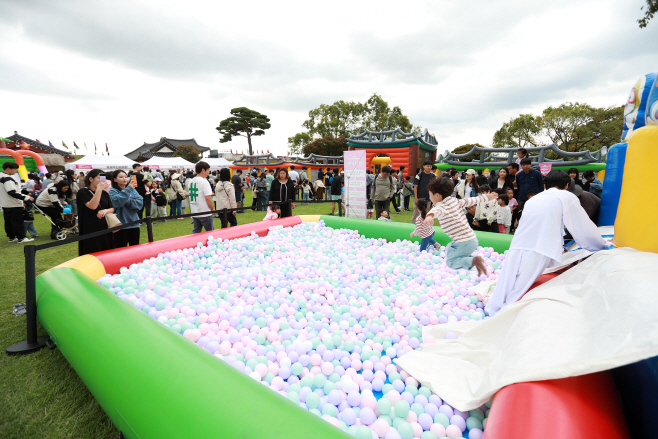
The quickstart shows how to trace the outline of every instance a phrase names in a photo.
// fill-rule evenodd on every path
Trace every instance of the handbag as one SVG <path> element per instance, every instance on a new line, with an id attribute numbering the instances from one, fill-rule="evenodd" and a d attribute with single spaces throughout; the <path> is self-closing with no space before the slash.
<path id="1" fill-rule="evenodd" d="M 180 193 L 177 192 L 176 195 L 176 199 L 179 201 L 183 201 L 184 198 L 183 197 Z"/>
<path id="2" fill-rule="evenodd" d="M 111 228 L 122 225 L 116 214 L 112 213 L 106 213 L 104 217 L 105 217 L 108 227 L 109 228 Z M 112 233 L 115 233 L 119 230 L 116 230 Z"/>

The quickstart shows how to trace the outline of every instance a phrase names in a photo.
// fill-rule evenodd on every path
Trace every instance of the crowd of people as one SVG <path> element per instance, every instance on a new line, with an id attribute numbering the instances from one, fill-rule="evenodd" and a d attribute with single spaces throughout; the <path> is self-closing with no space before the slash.
<path id="1" fill-rule="evenodd" d="M 414 176 L 404 176 L 404 166 L 397 170 L 385 165 L 378 174 L 373 174 L 367 171 L 367 191 L 369 198 L 367 209 L 367 218 L 390 221 L 391 205 L 396 213 L 409 210 L 412 195 L 414 204 L 411 222 L 415 224 L 422 211 L 430 211 L 433 205 L 427 187 L 435 179 L 441 177 L 449 178 L 453 185 L 452 197 L 458 200 L 496 193 L 497 197 L 480 204 L 465 206 L 465 215 L 469 226 L 472 230 L 508 234 L 514 234 L 522 214 L 525 203 L 530 199 L 545 190 L 545 178 L 537 169 L 532 168 L 532 162 L 524 148 L 520 148 L 517 153 L 517 161 L 506 166 L 492 170 L 488 175 L 484 175 L 482 170 L 469 169 L 461 173 L 456 168 L 450 168 L 441 173 L 431 161 L 424 162 L 422 168 L 418 168 Z M 570 168 L 566 174 L 574 181 L 567 190 L 575 195 L 593 223 L 597 223 L 602 189 L 602 183 L 591 170 L 583 173 L 584 182 L 576 168 Z"/>
<path id="2" fill-rule="evenodd" d="M 300 197 L 303 203 L 308 203 L 311 192 L 315 197 L 316 191 L 311 187 L 306 169 L 301 172 L 284 168 L 255 171 L 243 178 L 241 169 L 232 174 L 228 168 L 212 171 L 206 162 L 197 163 L 194 170 L 172 170 L 164 174 L 135 163 L 130 171 L 124 170 L 106 171 L 95 169 L 77 174 L 72 169 L 65 172 L 30 173 L 26 182 L 18 174 L 18 165 L 9 161 L 3 164 L 3 172 L 0 176 L 0 203 L 5 221 L 5 230 L 10 243 L 27 243 L 39 236 L 33 223 L 35 207 L 51 220 L 51 239 L 57 238 L 62 220 L 78 218 L 77 231 L 82 235 L 101 231 L 119 225 L 134 223 L 114 232 L 79 241 L 79 255 L 115 248 L 136 245 L 140 240 L 140 220 L 148 216 L 157 221 L 167 221 L 166 217 L 179 216 L 186 213 L 197 214 L 192 217 L 193 233 L 214 229 L 213 211 L 228 210 L 214 215 L 219 220 L 222 228 L 238 225 L 237 213 L 244 213 L 244 193 L 251 188 L 253 192 L 252 210 L 267 211 L 266 219 L 290 217 Z M 268 203 L 282 203 L 275 209 L 268 209 Z"/>
<path id="3" fill-rule="evenodd" d="M 293 166 L 286 168 L 253 170 L 244 177 L 241 169 L 232 174 L 228 168 L 212 171 L 207 163 L 202 161 L 192 170 L 171 170 L 165 174 L 136 163 L 131 171 L 117 170 L 111 172 L 95 169 L 77 174 L 72 170 L 42 174 L 30 173 L 26 182 L 17 175 L 18 165 L 7 161 L 0 176 L 0 195 L 5 221 L 5 230 L 10 242 L 25 243 L 39 236 L 33 224 L 34 206 L 49 217 L 52 223 L 50 234 L 53 240 L 61 229 L 57 225 L 68 216 L 77 216 L 80 235 L 92 233 L 122 224 L 135 223 L 110 234 L 78 242 L 80 255 L 108 249 L 138 244 L 140 240 L 140 220 L 147 216 L 160 221 L 186 213 L 199 214 L 192 217 L 193 233 L 214 229 L 213 211 L 228 210 L 222 213 L 215 213 L 223 228 L 238 225 L 237 215 L 247 209 L 266 211 L 265 220 L 289 217 L 300 199 L 303 205 L 313 200 L 332 200 L 331 216 L 335 214 L 338 203 L 345 209 L 344 174 L 339 168 L 326 168 L 310 174 L 305 166 L 299 171 Z M 413 201 L 412 223 L 417 226 L 413 235 L 420 236 L 422 250 L 435 243 L 427 219 L 436 216 L 436 202 L 430 189 L 437 179 L 449 181 L 452 192 L 440 195 L 444 205 L 449 197 L 458 202 L 469 230 L 514 234 L 527 202 L 545 190 L 545 178 L 535 168 L 522 147 L 518 152 L 518 160 L 485 176 L 482 172 L 469 169 L 461 174 L 453 168 L 440 173 L 431 161 L 427 161 L 412 175 L 404 176 L 406 168 L 394 169 L 385 165 L 376 173 L 366 172 L 367 218 L 389 221 L 391 204 L 396 213 L 410 210 Z M 577 168 L 571 168 L 567 173 L 571 181 L 566 190 L 574 194 L 593 223 L 597 221 L 602 184 L 592 171 L 585 171 L 582 181 Z M 252 190 L 252 207 L 244 206 L 245 193 Z M 462 236 L 472 236 L 461 229 Z"/>

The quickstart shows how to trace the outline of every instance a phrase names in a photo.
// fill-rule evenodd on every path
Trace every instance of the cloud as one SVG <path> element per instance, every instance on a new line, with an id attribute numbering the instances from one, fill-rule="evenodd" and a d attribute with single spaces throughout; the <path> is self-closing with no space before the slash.
<path id="1" fill-rule="evenodd" d="M 39 111 L 31 114 L 31 124 L 55 130 L 74 130 L 76 123 L 97 130 L 99 138 L 111 136 L 142 141 L 167 136 L 194 136 L 207 144 L 216 143 L 215 125 L 232 107 L 249 106 L 272 117 L 273 127 L 266 137 L 269 149 L 283 152 L 287 138 L 300 130 L 309 110 L 339 100 L 364 101 L 376 91 L 393 106 L 399 105 L 415 126 L 419 124 L 438 135 L 442 143 L 487 142 L 504 121 L 523 112 L 539 112 L 546 106 L 576 100 L 604 105 L 622 104 L 634 80 L 656 69 L 658 22 L 640 31 L 636 23 L 643 0 L 619 3 L 613 0 L 521 0 L 457 2 L 421 1 L 401 7 L 399 2 L 383 0 L 376 3 L 337 1 L 327 5 L 298 2 L 254 2 L 240 3 L 162 0 L 143 0 L 139 2 L 23 0 L 19 2 L 0 2 L 0 50 L 5 55 L 0 62 L 0 88 L 27 102 L 39 102 L 38 97 L 67 109 L 67 120 L 57 123 L 57 113 Z M 103 124 L 90 125 L 91 115 Z M 0 121 L 8 115 L 0 110 Z M 12 123 L 21 122 L 12 114 Z"/>

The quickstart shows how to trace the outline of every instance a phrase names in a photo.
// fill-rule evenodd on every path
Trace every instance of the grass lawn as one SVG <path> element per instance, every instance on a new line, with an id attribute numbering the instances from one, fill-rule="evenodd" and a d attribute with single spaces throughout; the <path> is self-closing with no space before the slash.
<path id="1" fill-rule="evenodd" d="M 25 301 L 23 244 L 9 244 L 4 234 L 0 242 L 0 253 L 4 260 L 1 271 L 2 287 L 0 291 L 0 337 L 2 352 L 0 356 L 0 438 L 117 438 L 119 433 L 91 394 L 59 350 L 44 349 L 31 355 L 8 357 L 4 352 L 7 346 L 26 338 L 26 316 L 13 316 L 12 309 L 14 304 Z M 37 275 L 59 264 L 77 256 L 77 243 L 37 252 Z M 188 218 L 164 223 L 157 222 L 154 228 L 154 238 L 159 240 L 189 234 L 193 230 Z M 32 243 L 39 245 L 50 241 L 50 222 L 35 213 L 35 225 L 40 236 Z M 328 214 L 331 210 L 331 203 L 302 206 L 298 205 L 293 214 Z M 238 224 L 245 224 L 263 220 L 264 212 L 248 211 L 238 215 Z M 410 222 L 411 212 L 390 215 L 393 221 Z M 251 193 L 248 192 L 245 206 L 251 206 Z M 141 242 L 147 242 L 144 226 L 141 235 Z M 46 335 L 44 329 L 39 325 L 39 335 Z M 220 228 L 220 222 L 216 218 L 215 226 Z M 0 214 L 0 225 L 5 226 Z"/>

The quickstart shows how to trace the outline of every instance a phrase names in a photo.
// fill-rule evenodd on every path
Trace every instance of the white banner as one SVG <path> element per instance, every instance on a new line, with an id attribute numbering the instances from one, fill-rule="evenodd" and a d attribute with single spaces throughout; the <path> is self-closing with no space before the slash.
<path id="1" fill-rule="evenodd" d="M 344 156 L 345 190 L 346 216 L 354 218 L 366 218 L 367 208 L 366 179 L 366 150 L 358 150 L 356 151 L 345 151 Z"/>

